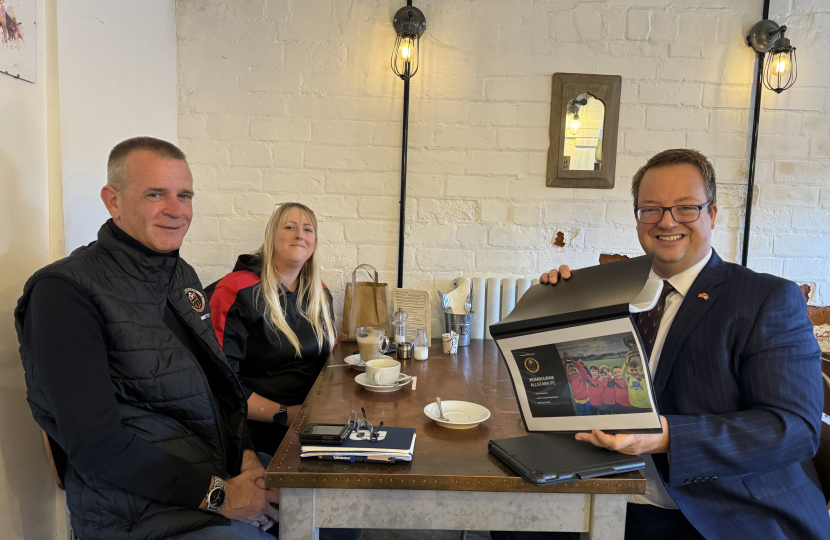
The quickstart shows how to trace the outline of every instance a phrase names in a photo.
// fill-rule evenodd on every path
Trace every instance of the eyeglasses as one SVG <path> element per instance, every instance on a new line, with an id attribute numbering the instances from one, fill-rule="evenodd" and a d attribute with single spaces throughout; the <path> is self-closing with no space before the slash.
<path id="1" fill-rule="evenodd" d="M 668 207 L 647 206 L 635 208 L 635 215 L 638 221 L 645 224 L 654 224 L 659 223 L 662 219 L 665 211 L 669 211 L 675 222 L 680 223 L 688 223 L 698 221 L 701 209 L 713 203 L 710 201 L 701 205 L 680 205 Z"/>
<path id="2" fill-rule="evenodd" d="M 380 429 L 385 422 L 381 421 L 378 427 L 373 427 L 366 417 L 365 408 L 361 407 L 361 411 L 363 414 L 363 418 L 359 418 L 356 411 L 352 410 L 347 420 L 346 426 L 350 432 L 354 432 L 356 436 L 364 440 L 378 440 Z M 363 434 L 359 433 L 364 430 Z"/>

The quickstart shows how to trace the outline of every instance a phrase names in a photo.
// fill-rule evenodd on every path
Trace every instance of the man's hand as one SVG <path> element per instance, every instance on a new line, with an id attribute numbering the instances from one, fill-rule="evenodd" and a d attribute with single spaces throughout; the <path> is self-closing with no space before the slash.
<path id="1" fill-rule="evenodd" d="M 278 509 L 279 495 L 277 490 L 265 489 L 264 477 L 257 476 L 257 471 L 246 471 L 235 477 L 225 481 L 226 500 L 219 512 L 222 515 L 228 518 L 248 523 L 266 530 L 279 520 L 279 513 Z"/>
<path id="2" fill-rule="evenodd" d="M 263 478 L 265 473 L 265 469 L 256 453 L 250 449 L 246 449 L 243 453 L 243 458 L 240 470 L 241 472 L 254 471 L 257 478 Z"/>
<path id="3" fill-rule="evenodd" d="M 540 282 L 547 284 L 556 284 L 560 277 L 566 280 L 571 277 L 571 271 L 567 265 L 563 265 L 559 267 L 558 271 L 555 269 L 550 270 L 550 272 L 546 274 L 542 274 L 540 277 Z"/>
<path id="4" fill-rule="evenodd" d="M 627 434 L 609 435 L 599 430 L 594 430 L 589 433 L 576 433 L 576 440 L 589 442 L 597 446 L 629 455 L 634 455 L 658 453 L 668 453 L 670 444 L 669 429 L 665 416 L 660 418 L 663 429 L 663 434 Z"/>

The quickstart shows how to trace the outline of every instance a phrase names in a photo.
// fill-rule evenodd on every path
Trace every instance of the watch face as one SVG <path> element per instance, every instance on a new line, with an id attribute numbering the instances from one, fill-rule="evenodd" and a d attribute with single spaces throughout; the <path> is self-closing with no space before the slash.
<path id="1" fill-rule="evenodd" d="M 225 501 L 225 491 L 221 489 L 213 489 L 209 496 L 209 503 L 211 507 L 217 508 L 221 507 Z"/>

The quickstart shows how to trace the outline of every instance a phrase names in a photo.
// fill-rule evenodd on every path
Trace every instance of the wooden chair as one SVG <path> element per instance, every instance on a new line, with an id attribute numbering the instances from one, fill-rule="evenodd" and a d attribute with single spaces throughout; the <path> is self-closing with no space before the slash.
<path id="1" fill-rule="evenodd" d="M 57 485 L 60 490 L 65 490 L 64 482 L 68 461 L 67 455 L 63 449 L 42 429 L 42 434 L 53 475 Z M 76 536 L 70 522 L 70 515 L 68 507 L 66 508 L 67 516 L 67 538 L 70 540 L 80 540 Z"/>
<path id="2" fill-rule="evenodd" d="M 830 425 L 822 421 L 820 433 L 820 443 L 818 451 L 813 460 L 818 475 L 828 508 L 830 511 Z M 830 354 L 824 353 L 822 356 L 822 376 L 824 383 L 824 412 L 830 415 Z"/>
<path id="3" fill-rule="evenodd" d="M 67 465 L 67 456 L 63 449 L 42 429 L 43 438 L 54 478 L 59 489 L 65 490 L 64 481 Z"/>

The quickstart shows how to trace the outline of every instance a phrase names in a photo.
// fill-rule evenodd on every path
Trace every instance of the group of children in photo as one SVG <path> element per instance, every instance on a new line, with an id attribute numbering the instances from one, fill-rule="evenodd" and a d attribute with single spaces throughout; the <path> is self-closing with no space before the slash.
<path id="1" fill-rule="evenodd" d="M 583 416 L 594 415 L 642 413 L 652 411 L 648 391 L 639 355 L 636 351 L 629 351 L 623 364 L 613 366 L 592 364 L 586 367 L 582 358 L 573 359 L 567 352 L 562 355 L 562 360 L 565 366 L 577 415 Z"/>

